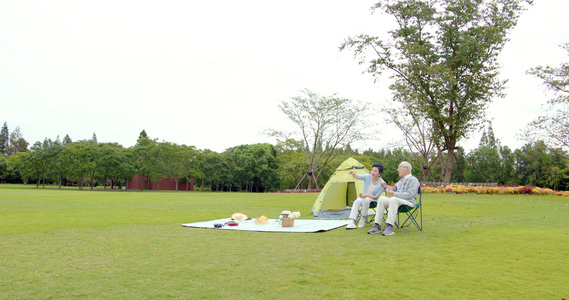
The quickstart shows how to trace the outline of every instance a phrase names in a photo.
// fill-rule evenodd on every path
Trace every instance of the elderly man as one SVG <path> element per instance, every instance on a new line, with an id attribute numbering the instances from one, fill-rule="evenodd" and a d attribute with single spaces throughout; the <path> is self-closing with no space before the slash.
<path id="1" fill-rule="evenodd" d="M 401 178 L 402 179 L 391 188 L 390 189 L 384 181 L 382 185 L 386 190 L 386 192 L 390 197 L 383 196 L 378 199 L 377 210 L 375 220 L 376 222 L 368 234 L 376 234 L 381 232 L 381 223 L 384 212 L 384 208 L 388 210 L 387 219 L 385 223 L 385 228 L 383 232 L 385 236 L 394 234 L 394 226 L 399 206 L 406 205 L 414 207 L 420 184 L 417 178 L 411 174 L 412 168 L 411 163 L 404 161 L 399 164 L 398 173 Z"/>

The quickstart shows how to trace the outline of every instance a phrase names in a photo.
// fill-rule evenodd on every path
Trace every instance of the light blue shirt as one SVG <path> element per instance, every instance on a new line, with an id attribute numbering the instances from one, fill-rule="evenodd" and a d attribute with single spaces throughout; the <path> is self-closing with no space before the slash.
<path id="1" fill-rule="evenodd" d="M 372 175 L 370 174 L 361 174 L 363 175 L 358 175 L 358 180 L 360 180 L 364 181 L 364 183 L 363 190 L 360 192 L 366 192 L 371 184 L 372 180 Z M 382 187 L 381 188 L 381 183 L 385 181 L 380 177 L 372 192 L 372 194 L 378 197 L 386 190 Z"/>

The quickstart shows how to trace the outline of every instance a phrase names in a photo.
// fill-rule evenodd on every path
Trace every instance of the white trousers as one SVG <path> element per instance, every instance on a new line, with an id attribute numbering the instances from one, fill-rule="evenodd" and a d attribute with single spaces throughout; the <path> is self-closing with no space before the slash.
<path id="1" fill-rule="evenodd" d="M 399 206 L 403 205 L 407 205 L 413 207 L 415 207 L 413 203 L 409 201 L 395 197 L 389 197 L 381 196 L 378 200 L 377 210 L 376 212 L 375 223 L 380 224 L 382 220 L 385 208 L 388 212 L 386 222 L 388 224 L 394 225 L 398 211 Z"/>
<path id="2" fill-rule="evenodd" d="M 358 215 L 358 211 L 361 206 L 361 211 L 366 213 L 369 209 L 370 204 L 373 200 L 370 198 L 365 197 L 367 198 L 358 197 L 354 202 L 351 211 L 349 218 L 354 220 L 357 219 Z"/>

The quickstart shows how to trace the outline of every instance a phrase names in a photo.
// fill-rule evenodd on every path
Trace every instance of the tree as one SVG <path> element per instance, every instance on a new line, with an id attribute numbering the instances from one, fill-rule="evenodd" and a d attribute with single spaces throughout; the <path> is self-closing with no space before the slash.
<path id="1" fill-rule="evenodd" d="M 170 159 L 167 163 L 167 173 L 172 176 L 173 176 L 176 182 L 176 191 L 178 191 L 178 186 L 181 178 L 189 182 L 192 175 L 195 178 L 201 178 L 203 175 L 199 167 L 200 163 L 198 153 L 194 146 L 178 145 L 172 143 L 172 154 Z"/>
<path id="2" fill-rule="evenodd" d="M 23 162 L 22 157 L 24 157 L 30 154 L 27 152 L 22 152 L 18 153 L 8 157 L 8 161 L 12 169 L 10 174 L 10 178 L 11 177 L 17 180 L 18 179 L 22 179 L 20 180 L 24 183 L 22 184 L 27 184 L 28 178 L 24 177 L 22 174 L 22 170 L 21 170 Z"/>
<path id="3" fill-rule="evenodd" d="M 17 126 L 11 134 L 10 132 L 10 136 L 9 140 L 10 144 L 9 155 L 13 155 L 17 153 L 22 152 L 28 151 L 28 147 L 29 143 L 24 139 L 19 126 Z"/>
<path id="4" fill-rule="evenodd" d="M 8 127 L 6 122 L 5 122 L 0 132 L 0 154 L 5 155 L 3 156 L 8 156 L 9 150 L 9 132 Z"/>
<path id="5" fill-rule="evenodd" d="M 280 110 L 296 125 L 298 130 L 289 132 L 270 130 L 269 135 L 275 137 L 280 141 L 295 139 L 301 141 L 300 149 L 305 156 L 309 178 L 308 189 L 312 189 L 314 184 L 331 161 L 340 153 L 342 148 L 362 138 L 364 133 L 363 128 L 368 120 L 369 108 L 368 103 L 354 103 L 350 100 L 333 95 L 328 97 L 319 95 L 307 89 L 302 91 L 305 95 L 294 97 L 289 101 L 283 101 L 279 106 Z"/>
<path id="6" fill-rule="evenodd" d="M 216 191 L 226 188 L 230 189 L 234 181 L 234 174 L 230 152 L 218 153 L 207 149 L 201 152 L 200 169 L 199 177 L 193 177 L 201 179 L 201 189 L 203 192 L 205 183 L 209 186 L 209 190 L 212 191 L 214 186 Z"/>
<path id="7" fill-rule="evenodd" d="M 43 187 L 45 187 L 46 174 L 49 167 L 49 163 L 46 158 L 45 151 L 41 146 L 42 145 L 40 142 L 36 142 L 31 148 L 29 159 L 26 162 L 26 168 L 28 168 L 29 172 L 33 174 L 34 179 L 36 179 L 36 187 L 39 187 L 40 181 L 41 183 L 43 179 Z"/>
<path id="8" fill-rule="evenodd" d="M 63 140 L 63 142 L 62 142 L 64 146 L 68 144 L 71 144 L 72 142 L 72 140 L 68 134 L 67 133 Z"/>
<path id="9" fill-rule="evenodd" d="M 255 188 L 256 193 L 264 189 L 266 190 L 272 187 L 276 187 L 276 151 L 272 145 L 268 144 L 255 144 L 253 145 L 242 145 L 233 149 L 231 156 L 235 164 L 234 172 L 239 179 L 246 184 L 247 190 Z"/>
<path id="10" fill-rule="evenodd" d="M 519 183 L 524 185 L 539 186 L 546 186 L 546 173 L 548 168 L 552 165 L 551 161 L 551 157 L 548 152 L 548 148 L 543 141 L 539 141 L 532 144 L 529 143 L 525 145 L 520 149 L 516 150 L 517 167 L 519 174 Z"/>
<path id="11" fill-rule="evenodd" d="M 120 145 L 115 143 L 98 143 L 98 152 L 96 164 L 97 172 L 98 176 L 102 181 L 104 185 L 104 189 L 106 189 L 106 183 L 110 182 L 110 187 L 112 190 L 121 178 L 132 178 L 133 172 L 133 168 L 124 148 Z"/>
<path id="12" fill-rule="evenodd" d="M 49 158 L 48 172 L 54 175 L 50 177 L 57 178 L 58 184 L 58 188 L 61 189 L 62 181 L 64 177 L 64 172 L 65 170 L 59 159 L 59 157 L 64 148 L 64 146 L 58 137 L 55 142 L 51 143 L 45 150 L 46 151 L 45 156 L 48 160 Z"/>
<path id="13" fill-rule="evenodd" d="M 432 120 L 424 118 L 421 113 L 417 111 L 416 107 L 407 106 L 403 108 L 406 112 L 401 115 L 397 114 L 390 114 L 389 117 L 392 123 L 396 125 L 403 133 L 407 144 L 410 151 L 416 150 L 421 156 L 423 160 L 422 165 L 422 171 L 419 180 L 426 178 L 430 175 L 430 168 L 433 152 L 440 149 L 436 143 L 433 134 L 433 129 Z"/>
<path id="14" fill-rule="evenodd" d="M 278 164 L 277 173 L 278 179 L 280 183 L 280 190 L 296 188 L 296 186 L 301 180 L 306 172 L 306 159 L 302 152 L 299 150 L 301 142 L 293 140 L 288 140 L 286 141 L 282 141 L 276 145 L 277 153 L 277 166 Z"/>
<path id="15" fill-rule="evenodd" d="M 83 185 L 86 180 L 92 180 L 96 171 L 97 151 L 96 145 L 91 141 L 81 141 L 66 145 L 64 149 L 62 150 L 58 159 L 62 165 L 66 173 L 79 182 L 79 188 L 83 190 Z"/>
<path id="16" fill-rule="evenodd" d="M 150 167 L 151 165 L 150 152 L 157 140 L 152 140 L 146 136 L 146 134 L 143 130 L 144 134 L 144 137 L 141 132 L 141 137 L 138 138 L 136 144 L 133 149 L 132 153 L 133 157 L 135 174 L 140 175 L 143 182 L 141 189 L 144 189 L 144 179 L 149 177 Z"/>
<path id="17" fill-rule="evenodd" d="M 558 68 L 547 66 L 546 67 L 540 66 L 530 69 L 527 73 L 535 76 L 541 79 L 547 90 L 552 92 L 556 96 L 547 102 L 549 114 L 540 117 L 529 124 L 526 128 L 524 133 L 525 139 L 531 142 L 537 137 L 554 146 L 562 148 L 569 149 L 569 63 L 566 62 L 561 64 Z M 560 46 L 569 53 L 569 43 Z"/>
<path id="18" fill-rule="evenodd" d="M 33 180 L 38 178 L 35 164 L 35 160 L 30 152 L 19 152 L 11 156 L 10 158 L 17 157 L 17 167 L 20 174 L 24 183 L 27 184 L 28 180 Z"/>
<path id="19" fill-rule="evenodd" d="M 398 28 L 389 31 L 390 40 L 385 41 L 380 38 L 363 34 L 355 37 L 350 37 L 341 45 L 340 50 L 351 48 L 361 64 L 368 64 L 366 71 L 378 77 L 385 71 L 389 71 L 393 82 L 390 88 L 394 94 L 394 99 L 406 107 L 417 107 L 417 112 L 427 119 L 432 120 L 434 139 L 443 151 L 447 151 L 443 165 L 443 181 L 450 182 L 454 165 L 456 145 L 473 130 L 480 127 L 485 117 L 485 110 L 494 97 L 503 96 L 502 92 L 505 81 L 499 81 L 497 57 L 508 39 L 507 34 L 516 24 L 520 13 L 525 9 L 524 3 L 532 4 L 530 0 L 384 0 L 371 7 L 374 11 L 380 9 L 395 18 Z"/>
<path id="20" fill-rule="evenodd" d="M 148 138 L 146 131 L 144 129 L 140 132 L 139 136 L 139 140 L 141 138 Z"/>
<path id="21" fill-rule="evenodd" d="M 168 174 L 167 165 L 170 160 L 174 150 L 171 143 L 165 142 L 159 142 L 150 144 L 149 155 L 146 161 L 147 171 L 148 180 L 157 183 L 158 191 L 160 188 L 160 181 L 166 178 Z"/>
<path id="22" fill-rule="evenodd" d="M 0 155 L 0 179 L 5 179 L 5 178 L 12 170 L 12 168 L 9 163 L 7 159 L 2 155 Z"/>

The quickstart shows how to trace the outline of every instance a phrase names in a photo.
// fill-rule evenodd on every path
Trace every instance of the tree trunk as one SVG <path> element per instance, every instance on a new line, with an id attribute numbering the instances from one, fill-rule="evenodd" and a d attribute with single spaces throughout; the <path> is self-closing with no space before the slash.
<path id="1" fill-rule="evenodd" d="M 312 190 L 314 186 L 314 176 L 310 175 L 311 176 L 308 176 L 309 183 L 308 184 L 308 188 L 306 189 L 311 190 Z"/>
<path id="2" fill-rule="evenodd" d="M 447 155 L 446 158 L 441 160 L 441 172 L 442 182 L 446 183 L 450 183 L 452 179 L 452 174 L 454 166 L 455 157 L 455 153 L 453 148 L 451 148 L 447 151 Z"/>

